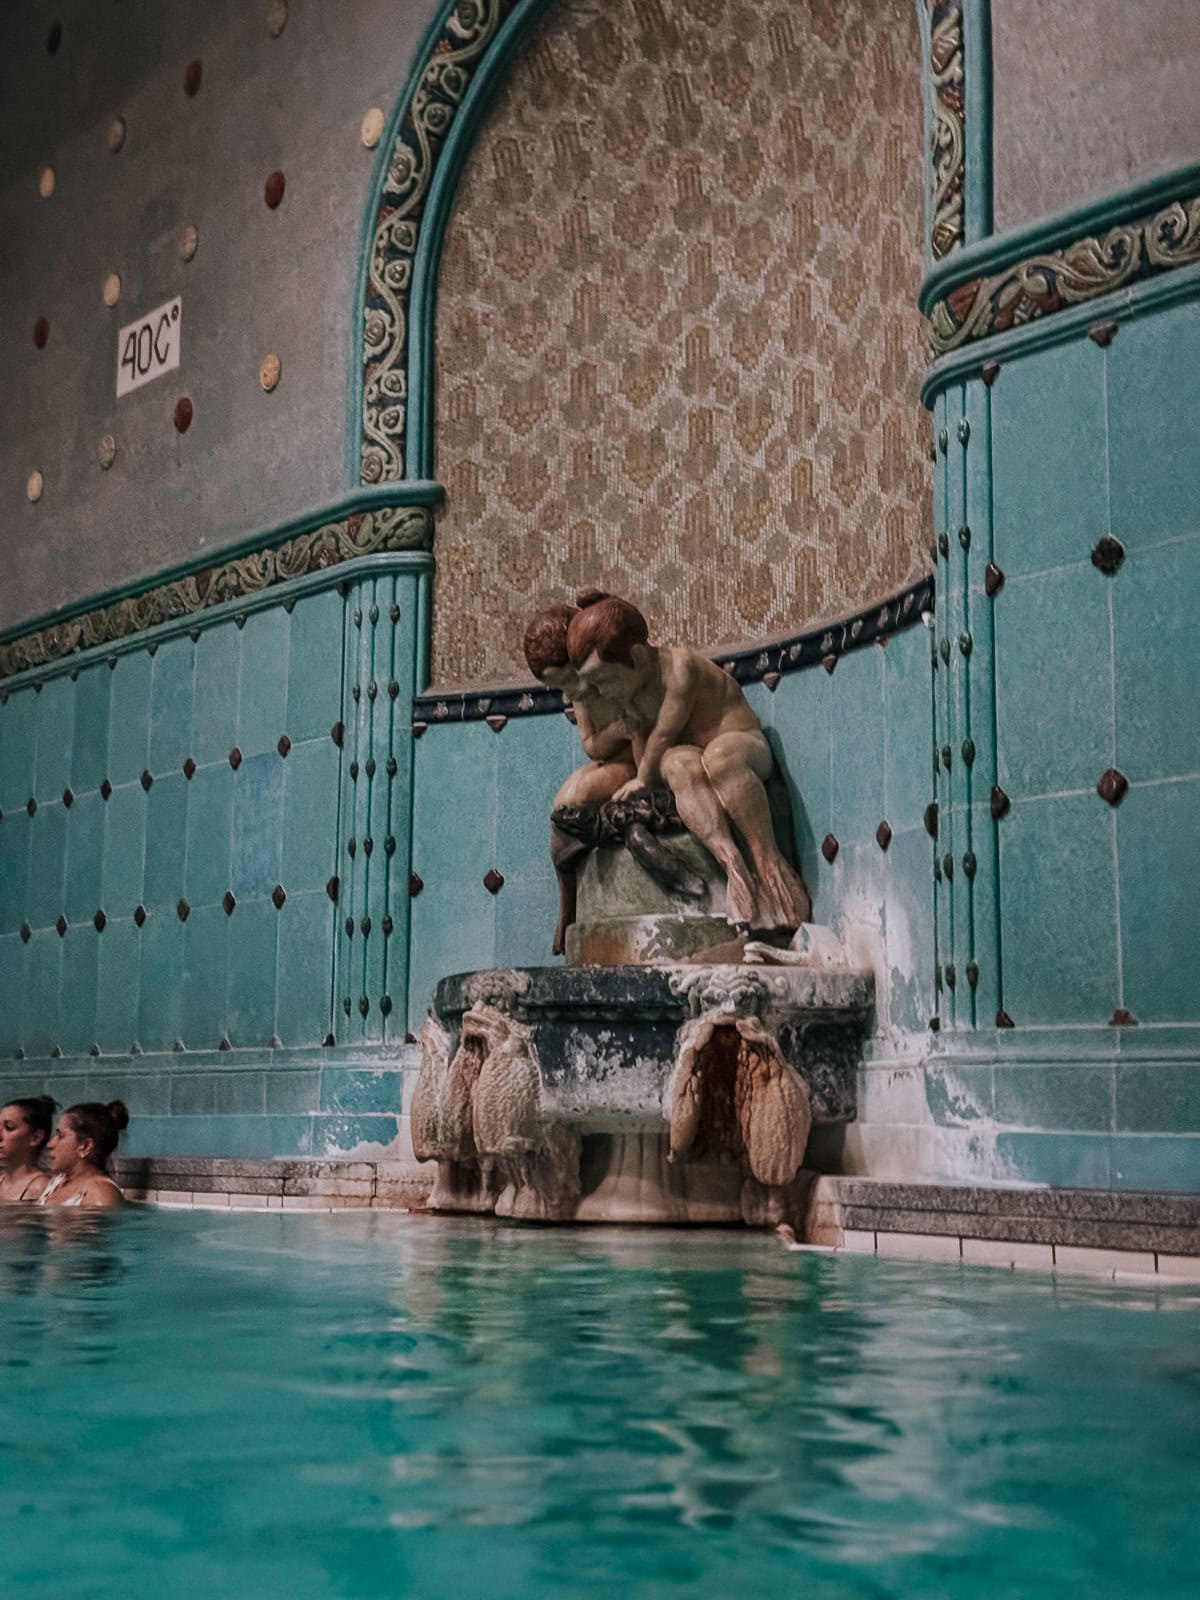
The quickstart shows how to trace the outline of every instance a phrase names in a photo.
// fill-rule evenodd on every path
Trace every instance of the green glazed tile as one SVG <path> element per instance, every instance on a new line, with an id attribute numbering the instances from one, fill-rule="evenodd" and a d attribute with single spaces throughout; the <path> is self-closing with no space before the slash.
<path id="1" fill-rule="evenodd" d="M 481 886 L 455 884 L 435 889 L 432 895 L 427 887 L 412 903 L 413 913 L 409 983 L 409 1028 L 418 1032 L 438 981 L 447 974 L 494 966 L 495 960 L 495 899 Z"/>
<path id="2" fill-rule="evenodd" d="M 1133 782 L 1200 772 L 1200 652 L 1196 645 L 1195 611 L 1200 601 L 1200 537 L 1172 545 L 1131 555 L 1111 581 L 1116 644 L 1116 764 Z"/>
<path id="3" fill-rule="evenodd" d="M 160 914 L 151 916 L 142 931 L 142 957 L 137 1040 L 145 1051 L 170 1050 L 180 1033 L 182 1002 L 181 978 L 184 956 L 185 926 L 169 908 Z"/>
<path id="4" fill-rule="evenodd" d="M 229 921 L 229 985 L 227 1005 L 227 1033 L 235 1047 L 267 1046 L 275 1030 L 276 970 L 277 944 L 281 921 L 293 913 L 290 900 L 278 911 L 270 899 L 242 901 Z"/>
<path id="5" fill-rule="evenodd" d="M 276 1068 L 265 1073 L 265 1107 L 268 1114 L 314 1113 L 319 1108 L 321 1073 L 319 1069 L 294 1069 Z"/>
<path id="6" fill-rule="evenodd" d="M 34 928 L 52 925 L 63 911 L 64 901 L 67 810 L 61 803 L 41 806 L 30 822 L 30 847 L 29 876 L 23 918 Z"/>
<path id="7" fill-rule="evenodd" d="M 1113 1067 L 1107 1063 L 1080 1065 L 997 1065 L 995 1069 L 995 1115 L 998 1123 L 1045 1131 L 1063 1130 L 1105 1133 L 1111 1131 L 1113 1115 Z"/>
<path id="8" fill-rule="evenodd" d="M 342 631 L 345 602 L 335 589 L 299 599 L 290 618 L 286 719 L 286 730 L 294 745 L 306 740 L 328 738 L 330 729 L 340 718 Z"/>
<path id="9" fill-rule="evenodd" d="M 396 1139 L 398 1132 L 398 1117 L 382 1115 L 331 1115 L 315 1117 L 313 1123 L 313 1152 L 317 1155 L 337 1156 L 370 1145 L 388 1146 Z"/>
<path id="10" fill-rule="evenodd" d="M 29 820 L 22 811 L 10 817 L 6 816 L 0 826 L 0 935 L 19 926 L 25 918 L 29 876 L 29 857 L 31 834 Z"/>
<path id="11" fill-rule="evenodd" d="M 495 962 L 502 966 L 550 965 L 558 963 L 551 950 L 558 911 L 557 879 L 544 873 L 538 876 L 507 879 L 495 901 Z"/>
<path id="12" fill-rule="evenodd" d="M 290 895 L 279 928 L 276 1029 L 286 1044 L 320 1045 L 330 1028 L 334 921 L 337 912 L 323 891 Z"/>
<path id="13" fill-rule="evenodd" d="M 1112 1160 L 1112 1140 L 1107 1134 L 1071 1133 L 1006 1132 L 996 1136 L 996 1159 L 1006 1176 L 1023 1182 L 1070 1188 L 1108 1188 L 1111 1184 Z"/>
<path id="14" fill-rule="evenodd" d="M 99 974 L 99 946 L 101 937 L 90 923 L 84 922 L 79 926 L 73 926 L 63 942 L 59 1006 L 60 1030 L 57 1042 L 67 1056 L 85 1056 L 94 1042 Z"/>
<path id="15" fill-rule="evenodd" d="M 1012 798 L 1092 788 L 1114 759 L 1110 627 L 1107 586 L 1090 564 L 1024 581 L 1009 580 L 998 599 L 995 620 L 997 652 L 996 683 L 1000 784 Z"/>
<path id="16" fill-rule="evenodd" d="M 225 1033 L 227 978 L 230 944 L 229 919 L 218 904 L 193 910 L 185 926 L 184 965 L 182 988 L 181 1038 L 188 1048 L 210 1050 L 217 1047 Z"/>
<path id="17" fill-rule="evenodd" d="M 1157 1062 L 1137 1065 L 1118 1065 L 1116 1069 L 1116 1132 L 1121 1133 L 1200 1133 L 1200 1071 L 1194 1063 Z"/>
<path id="18" fill-rule="evenodd" d="M 1132 787 L 1117 809 L 1116 824 L 1119 858 L 1124 1005 L 1142 1023 L 1197 1021 L 1200 999 L 1195 969 L 1195 955 L 1200 945 L 1200 780 Z"/>
<path id="19" fill-rule="evenodd" d="M 37 747 L 35 780 L 33 792 L 40 801 L 59 797 L 70 782 L 75 721 L 75 684 L 66 676 L 46 681 L 37 700 Z"/>
<path id="20" fill-rule="evenodd" d="M 231 873 L 231 887 L 238 898 L 268 895 L 280 880 L 281 838 L 283 788 L 283 763 L 275 751 L 244 760 L 237 772 L 234 789 Z"/>
<path id="21" fill-rule="evenodd" d="M 888 975 L 888 1013 L 891 1026 L 922 1033 L 935 1010 L 932 900 L 934 885 L 932 875 L 933 844 L 923 829 L 910 829 L 895 835 L 889 847 L 885 931 L 885 946 Z"/>
<path id="22" fill-rule="evenodd" d="M 885 726 L 885 812 L 896 831 L 920 823 L 934 792 L 930 754 L 932 739 L 929 650 L 931 633 L 919 623 L 892 637 L 883 657 L 886 717 Z"/>
<path id="23" fill-rule="evenodd" d="M 1002 380 L 991 389 L 992 463 L 994 486 L 994 559 L 1010 578 L 1086 560 L 1097 539 L 1107 530 L 1107 482 L 1104 354 L 1081 334 L 1074 339 L 1004 362 Z"/>
<path id="24" fill-rule="evenodd" d="M 1005 1008 L 1018 1025 L 1078 1022 L 1100 1025 L 1108 1020 L 1118 1002 L 1113 832 L 1114 822 L 1110 808 L 1094 792 L 1080 796 L 1018 803 L 1003 820 L 1000 830 Z"/>
<path id="25" fill-rule="evenodd" d="M 171 1115 L 182 1117 L 213 1115 L 217 1109 L 217 1075 L 209 1070 L 193 1072 L 176 1069 L 170 1075 Z"/>
<path id="26" fill-rule="evenodd" d="M 36 695 L 31 687 L 9 695 L 7 701 L 0 705 L 0 808 L 6 815 L 23 807 L 34 793 L 37 728 Z"/>
<path id="27" fill-rule="evenodd" d="M 236 743 L 240 651 L 238 645 L 239 633 L 231 621 L 202 632 L 196 644 L 190 756 L 201 766 L 220 760 L 226 760 Z"/>
<path id="28" fill-rule="evenodd" d="M 323 887 L 334 869 L 337 853 L 338 753 L 331 739 L 293 746 L 284 765 L 282 881 L 289 894 L 309 888 Z M 386 775 L 379 775 L 375 781 L 381 797 L 386 796 Z"/>
<path id="29" fill-rule="evenodd" d="M 22 1041 L 28 1054 L 36 1056 L 47 1056 L 59 1040 L 60 1019 L 59 1015 L 62 942 L 53 930 L 35 933 L 27 946 L 25 974 L 25 988 L 21 997 L 22 1011 Z"/>
<path id="30" fill-rule="evenodd" d="M 215 1111 L 218 1115 L 255 1117 L 263 1115 L 265 1108 L 265 1072 L 242 1069 L 234 1072 L 212 1072 Z"/>
<path id="31" fill-rule="evenodd" d="M 111 673 L 108 769 L 105 775 L 115 785 L 122 785 L 138 779 L 148 763 L 151 690 L 153 659 L 145 650 L 118 657 Z"/>
<path id="32" fill-rule="evenodd" d="M 97 945 L 98 959 L 95 1040 L 105 1052 L 127 1052 L 137 1035 L 143 933 L 138 931 L 127 909 L 120 920 L 112 917 Z"/>
<path id="33" fill-rule="evenodd" d="M 245 757 L 275 750 L 277 742 L 286 729 L 288 678 L 288 638 L 290 621 L 282 606 L 249 614 L 241 633 L 241 657 L 237 730 L 237 743 Z M 331 661 L 326 667 L 331 673 L 336 671 Z"/>
<path id="34" fill-rule="evenodd" d="M 198 770 L 191 781 L 188 792 L 185 894 L 192 906 L 216 905 L 230 887 L 234 789 L 236 777 L 226 761 Z"/>
<path id="35" fill-rule="evenodd" d="M 784 676 L 774 694 L 773 727 L 767 737 L 789 790 L 793 817 L 793 831 L 807 875 L 814 856 L 831 825 L 831 779 L 832 769 L 831 712 L 833 696 L 826 672 L 816 667 Z"/>
<path id="36" fill-rule="evenodd" d="M 139 784 L 132 783 L 114 790 L 108 800 L 103 802 L 105 824 L 103 882 L 104 907 L 108 915 L 130 915 L 142 899 L 144 863 L 146 813 L 145 796 Z"/>
<path id="37" fill-rule="evenodd" d="M 993 1069 L 989 1066 L 960 1066 L 931 1060 L 926 1069 L 926 1099 L 930 1114 L 937 1126 L 960 1127 L 990 1122 L 993 1114 Z"/>
<path id="38" fill-rule="evenodd" d="M 0 996 L 4 997 L 0 1007 L 0 1060 L 8 1059 L 21 1043 L 21 1007 L 12 999 L 25 991 L 25 960 L 27 947 L 16 932 L 0 932 Z"/>
<path id="39" fill-rule="evenodd" d="M 1120 334 L 1107 350 L 1112 532 L 1132 550 L 1140 551 L 1166 539 L 1200 533 L 1200 512 L 1196 492 L 1196 463 L 1200 458 L 1200 320 L 1194 300 L 1122 323 Z"/>
<path id="40" fill-rule="evenodd" d="M 414 866 L 428 887 L 438 890 L 444 887 L 477 883 L 495 862 L 499 739 L 484 721 L 430 729 L 417 744 L 414 822 Z M 454 827 L 447 827 L 447 816 L 454 816 Z"/>
<path id="41" fill-rule="evenodd" d="M 369 1070 L 340 1068 L 325 1068 L 321 1073 L 320 1110 L 327 1113 L 380 1114 L 387 1113 L 400 1114 L 402 1099 L 402 1073 L 396 1069 Z"/>
<path id="42" fill-rule="evenodd" d="M 831 697 L 832 769 L 831 830 L 844 845 L 873 839 L 884 812 L 884 740 L 883 653 L 877 648 L 858 650 L 843 658 L 827 681 Z"/>
<path id="43" fill-rule="evenodd" d="M 82 671 L 76 684 L 76 704 L 71 762 L 71 784 L 77 794 L 86 789 L 97 789 L 108 773 L 109 719 L 112 676 L 104 662 Z"/>
<path id="44" fill-rule="evenodd" d="M 169 771 L 178 771 L 191 753 L 191 722 L 195 647 L 190 636 L 167 641 L 160 645 L 153 659 L 149 768 L 156 777 Z"/>
<path id="45" fill-rule="evenodd" d="M 488 732 L 497 745 L 496 758 L 497 768 L 496 865 L 506 878 L 523 874 L 544 876 L 549 869 L 549 820 L 558 786 L 554 782 L 552 755 L 558 741 L 554 718 L 532 717 L 512 720 L 499 734 Z M 580 745 L 577 766 L 583 766 L 588 759 Z"/>
<path id="46" fill-rule="evenodd" d="M 97 792 L 85 792 L 75 799 L 66 817 L 66 865 L 64 907 L 66 916 L 72 923 L 91 919 L 102 906 L 102 888 L 106 818 L 104 804 Z"/>
<path id="47" fill-rule="evenodd" d="M 184 895 L 184 871 L 187 830 L 187 813 L 190 785 L 180 771 L 156 779 L 146 797 L 146 824 L 143 895 L 145 906 L 174 906 Z"/>
<path id="48" fill-rule="evenodd" d="M 1162 1191 L 1194 1194 L 1200 1191 L 1200 1137 L 1174 1136 L 1164 1134 L 1152 1136 L 1118 1136 L 1112 1140 L 1112 1184 L 1116 1189 L 1136 1191 Z"/>

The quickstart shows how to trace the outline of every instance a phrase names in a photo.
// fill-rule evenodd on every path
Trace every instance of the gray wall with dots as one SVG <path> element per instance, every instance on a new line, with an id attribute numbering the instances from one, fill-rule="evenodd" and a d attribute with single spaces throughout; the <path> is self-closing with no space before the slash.
<path id="1" fill-rule="evenodd" d="M 378 151 L 363 146 L 362 119 L 374 107 L 390 113 L 438 0 L 38 0 L 5 7 L 0 21 L 0 480 L 0 629 L 83 599 L 321 505 L 346 489 L 345 425 L 360 234 Z M 181 366 L 116 399 L 117 330 L 175 297 L 182 296 Z M 280 379 L 269 393 L 260 380 L 260 364 L 277 355 Z M 273 172 L 284 175 L 283 200 L 269 207 L 264 187 Z M 176 406 L 186 396 L 194 409 L 186 433 L 176 428 Z M 191 260 L 181 254 L 182 231 L 198 235 Z M 40 498 L 29 499 L 32 475 L 41 474 Z"/>

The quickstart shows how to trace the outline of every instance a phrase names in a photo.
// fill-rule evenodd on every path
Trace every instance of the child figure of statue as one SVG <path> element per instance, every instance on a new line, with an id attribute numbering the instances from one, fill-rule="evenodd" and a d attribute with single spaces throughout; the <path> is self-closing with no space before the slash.
<path id="1" fill-rule="evenodd" d="M 570 775 L 554 799 L 553 810 L 603 804 L 610 800 L 636 776 L 636 758 L 631 746 L 630 734 L 618 706 L 583 682 L 570 664 L 567 646 L 568 628 L 578 609 L 568 605 L 556 605 L 537 612 L 528 624 L 523 643 L 527 664 L 539 681 L 562 692 L 565 701 L 574 711 L 576 726 L 589 761 Z M 552 823 L 550 852 L 559 886 L 559 914 L 553 941 L 553 954 L 563 954 L 567 929 L 576 919 L 576 866 L 583 853 L 579 841 Z"/>
<path id="2" fill-rule="evenodd" d="M 720 863 L 726 874 L 727 921 L 742 928 L 762 931 L 793 930 L 811 918 L 811 898 L 802 878 L 782 855 L 775 837 L 766 786 L 775 769 L 772 753 L 756 716 L 735 679 L 691 647 L 651 645 L 646 620 L 633 604 L 613 596 L 579 597 L 590 601 L 570 617 L 567 629 L 568 664 L 595 703 L 605 705 L 608 726 L 630 740 L 630 752 L 621 759 L 636 761 L 636 770 L 612 792 L 618 802 L 664 785 L 672 791 L 680 819 Z"/>

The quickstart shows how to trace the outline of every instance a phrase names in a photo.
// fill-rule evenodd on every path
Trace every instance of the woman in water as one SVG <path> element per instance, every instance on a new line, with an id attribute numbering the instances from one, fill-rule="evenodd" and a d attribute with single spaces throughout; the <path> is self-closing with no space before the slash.
<path id="1" fill-rule="evenodd" d="M 39 1163 L 47 1147 L 57 1104 L 49 1095 L 14 1100 L 0 1109 L 0 1204 L 38 1202 L 50 1179 Z"/>
<path id="2" fill-rule="evenodd" d="M 123 1201 L 122 1191 L 106 1171 L 108 1159 L 116 1149 L 121 1131 L 128 1125 L 128 1114 L 123 1102 L 115 1101 L 108 1104 L 84 1103 L 72 1106 L 62 1114 L 48 1146 L 48 1162 L 52 1176 L 39 1201 L 41 1205 L 105 1208 L 119 1206 Z"/>

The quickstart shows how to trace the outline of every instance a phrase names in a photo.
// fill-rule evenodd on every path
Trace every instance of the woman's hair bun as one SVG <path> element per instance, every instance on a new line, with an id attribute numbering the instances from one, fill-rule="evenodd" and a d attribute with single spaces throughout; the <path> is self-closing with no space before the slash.
<path id="1" fill-rule="evenodd" d="M 123 1102 L 118 1099 L 108 1103 L 106 1108 L 118 1130 L 123 1130 L 128 1126 L 129 1116 L 127 1108 Z"/>
<path id="2" fill-rule="evenodd" d="M 611 597 L 607 592 L 596 589 L 587 589 L 578 593 L 576 597 L 576 603 L 579 608 L 584 609 Z"/>

